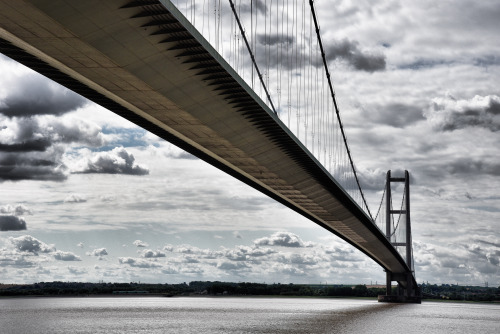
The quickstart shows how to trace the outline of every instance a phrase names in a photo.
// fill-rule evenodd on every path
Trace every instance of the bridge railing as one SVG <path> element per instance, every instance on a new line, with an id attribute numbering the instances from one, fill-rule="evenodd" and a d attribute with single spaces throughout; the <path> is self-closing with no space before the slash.
<path id="1" fill-rule="evenodd" d="M 304 0 L 298 1 L 275 0 L 271 1 L 227 0 L 171 0 L 177 8 L 205 38 L 211 45 L 268 106 L 270 111 L 276 114 L 284 125 L 292 132 L 365 212 L 371 216 L 358 183 L 339 118 L 337 114 L 322 57 L 320 45 L 309 2 Z"/>

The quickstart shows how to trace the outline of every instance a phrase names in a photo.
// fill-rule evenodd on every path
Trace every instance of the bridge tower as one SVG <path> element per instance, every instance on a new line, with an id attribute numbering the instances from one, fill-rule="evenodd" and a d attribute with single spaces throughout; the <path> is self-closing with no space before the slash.
<path id="1" fill-rule="evenodd" d="M 405 247 L 405 260 L 409 270 L 403 274 L 396 274 L 386 270 L 386 295 L 379 295 L 379 302 L 400 302 L 421 303 L 421 295 L 418 287 L 415 283 L 414 274 L 412 246 L 411 221 L 410 218 L 410 183 L 409 174 L 406 170 L 403 178 L 391 176 L 390 169 L 387 174 L 385 195 L 386 211 L 386 237 L 394 247 Z M 404 189 L 402 205 L 400 209 L 394 210 L 392 206 L 392 183 L 404 183 Z M 397 227 L 394 227 L 392 217 L 397 214 L 405 217 L 404 221 L 405 227 L 405 236 L 404 241 L 396 240 L 393 236 Z M 393 280 L 398 282 L 396 293 L 394 296 L 392 293 L 392 284 Z"/>

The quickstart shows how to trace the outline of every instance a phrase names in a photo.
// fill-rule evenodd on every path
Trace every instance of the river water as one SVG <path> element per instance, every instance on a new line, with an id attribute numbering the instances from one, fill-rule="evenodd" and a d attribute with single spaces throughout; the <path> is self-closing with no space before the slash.
<path id="1" fill-rule="evenodd" d="M 214 298 L 176 297 L 172 298 L 156 297 L 124 297 L 102 298 L 84 297 L 86 298 L 18 298 L 0 299 L 0 333 L 162 333 L 193 333 L 200 334 L 223 333 L 401 333 L 411 334 L 448 333 L 458 334 L 465 333 L 500 333 L 500 305 L 492 304 L 472 304 L 424 302 L 420 305 L 416 304 L 387 304 L 369 300 L 293 298 Z"/>

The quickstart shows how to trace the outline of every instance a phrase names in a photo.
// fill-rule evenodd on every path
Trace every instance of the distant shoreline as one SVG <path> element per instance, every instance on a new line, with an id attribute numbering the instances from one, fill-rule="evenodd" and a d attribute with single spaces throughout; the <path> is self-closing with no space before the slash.
<path id="1" fill-rule="evenodd" d="M 30 284 L 0 284 L 0 298 L 64 298 L 68 297 L 77 298 L 100 297 L 104 298 L 143 297 L 209 297 L 224 298 L 228 297 L 257 298 L 335 298 L 376 299 L 378 295 L 386 295 L 385 287 L 360 285 L 287 284 L 275 283 L 271 284 L 244 282 L 196 281 L 178 284 L 129 283 L 114 283 L 64 282 L 56 281 L 54 282 L 42 282 Z M 445 285 L 426 285 L 421 285 L 424 301 L 449 302 L 481 302 L 496 303 L 500 302 L 500 288 L 488 287 Z"/>

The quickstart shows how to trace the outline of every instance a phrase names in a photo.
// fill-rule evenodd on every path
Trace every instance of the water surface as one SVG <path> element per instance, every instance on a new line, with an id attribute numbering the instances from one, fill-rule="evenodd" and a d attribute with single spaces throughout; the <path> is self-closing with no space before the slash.
<path id="1" fill-rule="evenodd" d="M 208 334 L 215 333 L 377 333 L 398 332 L 411 334 L 436 333 L 500 333 L 500 305 L 488 304 L 469 304 L 425 302 L 421 305 L 409 304 L 387 304 L 369 300 L 290 298 L 199 298 L 180 297 L 172 298 L 150 297 L 124 297 L 102 298 L 87 297 L 85 298 L 22 298 L 0 299 L 0 333 L 184 333 Z"/>

